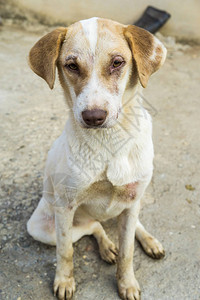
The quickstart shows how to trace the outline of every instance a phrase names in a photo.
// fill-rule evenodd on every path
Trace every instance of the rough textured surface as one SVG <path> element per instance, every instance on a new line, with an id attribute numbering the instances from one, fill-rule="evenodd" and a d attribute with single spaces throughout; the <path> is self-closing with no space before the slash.
<path id="1" fill-rule="evenodd" d="M 199 133 L 200 123 L 199 87 L 200 47 L 189 47 L 178 45 L 173 42 L 169 50 L 167 62 L 160 72 L 153 76 L 144 96 L 157 112 L 154 118 L 155 169 L 153 179 L 145 199 L 146 205 L 140 214 L 144 224 L 164 245 L 167 254 L 163 260 L 155 261 L 145 255 L 137 243 L 134 258 L 134 268 L 141 287 L 143 300 L 195 300 L 200 299 L 200 233 L 199 229 L 200 221 L 199 175 L 200 163 L 199 153 L 200 137 Z M 58 84 L 51 92 L 45 82 L 31 72 L 27 63 L 28 51 L 43 32 L 35 34 L 14 28 L 2 27 L 0 34 L 1 45 L 0 56 L 1 65 L 0 72 L 0 174 L 1 236 L 1 258 L 0 275 L 1 299 L 31 299 L 38 300 L 53 299 L 52 290 L 55 268 L 55 248 L 34 241 L 26 232 L 26 222 L 40 199 L 42 188 L 43 170 L 47 152 L 55 138 L 59 135 L 65 123 L 67 108 L 64 103 L 62 93 Z M 118 299 L 115 272 L 117 267 L 108 265 L 100 259 L 96 242 L 93 238 L 85 237 L 75 244 L 75 275 L 77 286 L 76 299 Z M 112 220 L 104 225 L 109 235 L 113 240 L 117 241 L 116 221 Z M 191 190 L 190 186 L 184 187 L 191 184 L 195 189 Z"/>
<path id="2" fill-rule="evenodd" d="M 174 1 L 168 0 L 163 1 L 157 0 L 123 0 L 123 6 L 121 0 L 111 0 L 107 1 L 95 0 L 82 0 L 77 1 L 71 0 L 58 0 L 54 1 L 40 0 L 0 0 L 0 16 L 10 20 L 14 18 L 15 24 L 22 21 L 26 23 L 34 23 L 38 21 L 43 24 L 52 25 L 68 25 L 80 20 L 95 17 L 102 17 L 115 20 L 125 24 L 132 24 L 140 18 L 149 4 L 150 5 L 161 10 L 165 10 L 172 15 L 168 22 L 161 28 L 161 32 L 166 35 L 172 35 L 179 39 L 188 40 L 198 40 L 200 43 L 200 37 L 199 33 L 200 23 L 199 13 L 200 9 L 200 1 L 196 0 L 178 0 Z"/>

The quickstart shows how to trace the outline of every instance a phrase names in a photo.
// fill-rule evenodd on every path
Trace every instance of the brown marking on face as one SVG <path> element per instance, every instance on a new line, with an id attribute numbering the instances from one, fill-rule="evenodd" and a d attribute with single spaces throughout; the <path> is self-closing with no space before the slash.
<path id="1" fill-rule="evenodd" d="M 113 94 L 118 94 L 119 90 L 120 81 L 124 79 L 128 70 L 130 71 L 130 75 L 127 79 L 127 87 L 131 87 L 137 83 L 138 75 L 135 60 L 134 60 L 126 39 L 124 35 L 124 28 L 125 26 L 116 22 L 104 19 L 97 19 L 98 25 L 98 34 L 95 58 L 91 52 L 89 42 L 85 36 L 81 23 L 76 23 L 69 27 L 67 33 L 64 44 L 63 44 L 59 61 L 59 71 L 62 67 L 63 72 L 59 72 L 59 77 L 64 90 L 66 85 L 64 77 L 66 77 L 68 82 L 73 88 L 77 97 L 81 93 L 89 81 L 94 69 L 103 88 L 104 86 Z M 68 56 L 72 56 L 72 59 L 66 63 L 75 63 L 79 68 L 79 72 L 70 72 L 65 66 L 65 61 Z M 124 62 L 121 67 L 111 72 L 111 68 L 116 56 L 120 56 Z"/>
<path id="2" fill-rule="evenodd" d="M 137 68 L 135 59 L 132 57 L 131 71 L 130 74 L 129 79 L 127 83 L 127 89 L 132 88 L 136 85 L 139 79 Z"/>
<path id="3" fill-rule="evenodd" d="M 91 70 L 89 64 L 89 63 L 92 59 L 90 57 L 88 61 L 84 61 L 77 56 L 77 57 L 66 61 L 66 65 L 64 67 L 64 72 L 66 75 L 70 83 L 73 87 L 76 95 L 77 96 L 81 93 L 83 89 L 86 85 L 88 82 L 91 75 Z M 73 64 L 77 65 L 78 69 L 79 70 L 73 71 L 69 69 L 71 68 L 68 67 L 71 64 Z"/>
<path id="4" fill-rule="evenodd" d="M 90 52 L 90 46 L 89 42 L 85 36 L 83 30 L 81 23 L 78 22 L 68 27 L 68 31 L 63 44 L 61 51 L 59 62 L 59 69 L 62 68 L 63 72 L 59 72 L 59 77 L 63 86 L 66 80 L 62 77 L 67 77 L 67 80 L 74 89 L 76 96 L 80 94 L 88 82 L 92 72 L 92 66 L 94 59 Z M 66 67 L 71 63 L 75 63 L 78 67 L 78 71 L 76 72 L 71 71 Z M 68 56 L 72 56 L 70 60 L 65 59 L 70 57 Z"/>
<path id="5" fill-rule="evenodd" d="M 66 94 L 66 99 L 68 99 L 70 106 L 71 107 L 73 106 L 72 99 L 69 98 L 70 93 L 69 88 L 66 84 L 65 80 L 65 76 L 64 78 L 62 71 L 63 73 L 63 68 L 62 70 L 63 66 L 59 63 L 57 65 L 58 71 L 58 75 L 60 83 L 64 91 L 65 96 Z"/>
<path id="6" fill-rule="evenodd" d="M 55 77 L 55 71 L 56 65 L 58 65 L 59 77 L 66 94 L 69 94 L 69 90 L 66 84 L 66 77 L 68 82 L 74 89 L 76 96 L 81 93 L 91 77 L 92 71 L 95 69 L 102 85 L 106 87 L 112 94 L 117 94 L 119 90 L 119 84 L 126 74 L 128 69 L 132 64 L 132 70 L 126 87 L 132 86 L 136 83 L 138 76 L 143 87 L 146 87 L 149 76 L 159 68 L 164 61 L 166 52 L 162 44 L 157 43 L 153 35 L 146 31 L 133 25 L 126 26 L 110 20 L 102 19 L 97 19 L 98 25 L 98 35 L 95 59 L 90 49 L 90 44 L 85 35 L 80 21 L 66 28 L 59 28 L 51 32 L 40 39 L 31 50 L 29 55 L 30 65 L 34 72 L 46 80 L 50 87 L 53 88 Z M 76 62 L 79 67 L 79 73 L 75 74 L 70 73 L 65 67 L 66 62 L 65 58 L 70 55 L 76 57 Z M 121 55 L 126 63 L 120 68 L 111 74 L 110 67 L 115 55 Z M 71 61 L 74 62 L 74 57 Z"/>
<path id="7" fill-rule="evenodd" d="M 97 69 L 98 77 L 103 84 L 111 93 L 116 94 L 118 93 L 119 83 L 124 77 L 131 63 L 132 55 L 123 34 L 124 26 L 116 22 L 104 19 L 98 19 L 98 36 L 96 56 L 97 61 L 96 66 L 97 64 Z M 111 73 L 111 67 L 116 57 L 120 56 L 124 62 L 121 67 L 116 69 Z"/>

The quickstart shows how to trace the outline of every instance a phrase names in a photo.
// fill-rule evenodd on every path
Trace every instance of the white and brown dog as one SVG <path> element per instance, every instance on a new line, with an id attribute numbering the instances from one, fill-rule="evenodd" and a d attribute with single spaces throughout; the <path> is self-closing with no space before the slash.
<path id="1" fill-rule="evenodd" d="M 122 299 L 140 299 L 140 289 L 133 270 L 133 256 L 135 235 L 147 254 L 157 259 L 165 255 L 162 245 L 144 229 L 138 218 L 140 207 L 140 200 L 152 177 L 153 165 L 153 150 L 151 116 L 146 112 L 146 118 L 141 118 L 136 131 L 128 117 L 132 111 L 132 122 L 138 106 L 135 102 L 135 94 L 141 91 L 142 87 L 146 87 L 149 78 L 164 62 L 166 55 L 166 49 L 153 35 L 142 29 L 132 25 L 128 26 L 109 20 L 97 18 L 93 18 L 78 22 L 66 28 L 59 28 L 42 37 L 31 49 L 29 59 L 32 70 L 44 79 L 52 89 L 54 85 L 56 66 L 70 112 L 66 126 L 61 136 L 57 139 L 49 152 L 45 171 L 43 196 L 27 224 L 28 232 L 34 239 L 48 244 L 57 246 L 57 266 L 54 284 L 54 293 L 61 299 L 71 299 L 75 290 L 75 283 L 73 275 L 73 243 L 85 235 L 94 235 L 97 240 L 102 259 L 110 263 L 117 262 L 117 277 L 119 294 Z M 118 217 L 119 231 L 119 251 L 107 236 L 100 222 L 114 217 Z M 120 144 L 123 139 L 127 143 Z"/>

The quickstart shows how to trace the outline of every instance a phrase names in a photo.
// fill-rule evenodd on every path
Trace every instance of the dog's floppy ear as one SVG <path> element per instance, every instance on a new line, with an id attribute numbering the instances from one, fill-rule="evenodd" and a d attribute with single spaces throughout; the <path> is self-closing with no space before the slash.
<path id="1" fill-rule="evenodd" d="M 159 40 L 153 35 L 147 31 L 134 25 L 130 25 L 125 28 L 124 33 L 125 37 L 127 40 L 132 52 L 134 58 L 136 62 L 139 78 L 141 85 L 145 88 L 147 85 L 148 80 L 151 74 L 158 70 L 160 66 L 164 63 L 166 56 L 167 50 Z"/>
<path id="2" fill-rule="evenodd" d="M 48 84 L 51 89 L 53 89 L 55 78 L 55 73 L 56 65 L 58 58 L 61 46 L 65 38 L 66 32 L 67 32 L 67 28 L 61 27 L 59 28 L 54 30 L 43 37 L 34 45 L 30 51 L 29 56 L 29 61 L 31 69 L 38 75 L 44 79 Z"/>

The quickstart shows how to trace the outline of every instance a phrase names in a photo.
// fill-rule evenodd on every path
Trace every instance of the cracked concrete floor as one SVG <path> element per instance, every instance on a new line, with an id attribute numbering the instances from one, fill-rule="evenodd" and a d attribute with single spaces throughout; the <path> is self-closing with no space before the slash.
<path id="1" fill-rule="evenodd" d="M 141 287 L 143 300 L 200 300 L 200 199 L 199 195 L 200 189 L 199 179 L 200 161 L 199 153 L 200 143 L 200 86 L 200 46 L 178 47 L 174 45 L 169 51 L 165 66 L 153 76 L 145 92 L 145 96 L 158 113 L 153 117 L 154 131 L 153 135 L 155 147 L 154 176 L 145 198 L 146 205 L 141 212 L 141 218 L 146 227 L 163 243 L 167 254 L 163 260 L 155 261 L 145 255 L 137 243 L 134 258 L 134 269 Z M 0 192 L 1 218 L 1 250 L 0 285 L 1 299 L 18 300 L 37 300 L 54 299 L 52 292 L 52 285 L 55 269 L 55 249 L 34 241 L 26 232 L 26 223 L 41 197 L 43 170 L 47 152 L 55 138 L 60 134 L 65 122 L 67 111 L 58 82 L 53 92 L 49 90 L 47 84 L 32 73 L 27 64 L 27 54 L 32 45 L 43 33 L 32 33 L 12 27 L 3 26 L 0 32 L 0 118 L 0 160 L 1 188 Z M 108 265 L 100 260 L 96 243 L 93 238 L 85 237 L 75 244 L 75 277 L 77 284 L 75 299 L 101 299 L 118 300 L 115 274 L 116 267 Z M 112 240 L 117 240 L 116 221 L 112 220 L 104 225 Z"/>

